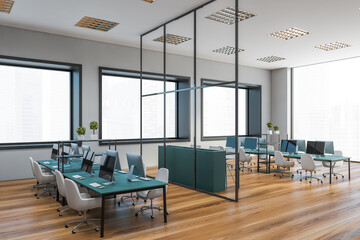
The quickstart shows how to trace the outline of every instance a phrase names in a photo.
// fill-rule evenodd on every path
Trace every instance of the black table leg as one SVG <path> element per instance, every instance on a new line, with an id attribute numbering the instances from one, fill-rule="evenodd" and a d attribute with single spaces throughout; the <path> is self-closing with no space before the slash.
<path id="1" fill-rule="evenodd" d="M 167 223 L 167 211 L 166 196 L 166 186 L 164 186 L 163 189 L 163 206 L 164 212 L 163 210 L 164 214 L 164 223 Z"/>
<path id="2" fill-rule="evenodd" d="M 105 216 L 105 195 L 102 195 L 102 199 L 101 212 L 101 224 L 100 237 L 104 237 L 104 222 L 105 218 L 104 220 Z"/>
<path id="3" fill-rule="evenodd" d="M 65 198 L 64 196 L 62 199 L 62 206 L 65 206 L 66 205 Z"/>
<path id="4" fill-rule="evenodd" d="M 329 161 L 330 169 L 330 177 L 329 175 L 330 179 L 329 181 L 331 185 L 332 182 L 332 165 L 333 165 L 331 161 Z"/>
<path id="5" fill-rule="evenodd" d="M 348 175 L 349 181 L 351 179 L 350 170 L 350 159 L 348 159 Z"/>
<path id="6" fill-rule="evenodd" d="M 258 154 L 257 163 L 257 172 L 260 172 L 260 164 L 259 166 L 260 162 L 259 160 L 259 156 Z"/>
<path id="7" fill-rule="evenodd" d="M 56 201 L 59 202 L 59 192 L 57 188 L 57 190 L 56 193 L 57 191 L 56 196 Z"/>

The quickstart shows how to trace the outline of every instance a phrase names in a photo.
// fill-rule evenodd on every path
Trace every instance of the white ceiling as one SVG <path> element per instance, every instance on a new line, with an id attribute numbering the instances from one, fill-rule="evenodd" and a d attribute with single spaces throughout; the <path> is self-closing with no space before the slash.
<path id="1" fill-rule="evenodd" d="M 239 0 L 239 8 L 257 15 L 252 18 L 239 23 L 239 47 L 246 50 L 238 54 L 242 65 L 271 69 L 286 67 L 292 67 L 352 57 L 360 56 L 360 32 L 357 27 L 360 22 L 360 0 Z M 16 0 L 10 14 L 0 13 L 0 25 L 9 26 L 99 41 L 129 46 L 138 47 L 141 34 L 208 1 L 209 0 L 158 0 L 152 4 L 139 0 Z M 198 57 L 208 59 L 225 62 L 234 62 L 234 55 L 229 56 L 212 53 L 213 49 L 228 46 L 234 47 L 234 25 L 228 25 L 205 19 L 206 16 L 219 10 L 230 6 L 234 7 L 234 0 L 218 0 L 198 11 L 197 37 Z M 108 32 L 102 32 L 73 26 L 84 16 L 93 17 L 118 22 L 118 26 Z M 193 38 L 193 16 L 191 15 L 172 23 L 167 26 L 167 32 Z M 286 41 L 268 36 L 269 33 L 280 31 L 291 27 L 295 27 L 311 32 L 305 36 Z M 167 44 L 167 48 L 169 52 L 183 55 L 192 56 L 193 50 L 193 40 L 176 46 Z M 162 35 L 162 28 L 144 37 L 144 48 L 162 51 L 162 44 L 151 40 Z M 352 45 L 351 47 L 327 52 L 316 49 L 314 46 L 336 41 L 342 42 Z M 256 59 L 272 55 L 283 57 L 287 60 L 271 63 L 260 62 Z"/>

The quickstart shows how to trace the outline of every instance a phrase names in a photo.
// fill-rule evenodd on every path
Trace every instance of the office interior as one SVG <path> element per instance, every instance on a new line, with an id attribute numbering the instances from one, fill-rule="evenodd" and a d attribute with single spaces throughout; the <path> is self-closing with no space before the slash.
<path id="1" fill-rule="evenodd" d="M 355 1 L 338 2 L 321 0 L 314 2 L 293 1 L 209 0 L 200 1 L 144 0 L 60 2 L 39 0 L 0 0 L 0 38 L 1 124 L 4 128 L 0 137 L 0 184 L 3 194 L 0 204 L 0 239 L 32 238 L 37 239 L 51 238 L 180 239 L 270 239 L 352 239 L 358 237 L 357 217 L 359 210 L 357 199 L 359 185 L 359 145 L 357 84 L 360 47 L 357 43 L 356 24 L 360 17 L 359 3 Z M 78 126 L 87 130 L 84 135 L 78 133 Z M 90 129 L 94 121 L 98 123 L 97 129 Z"/>

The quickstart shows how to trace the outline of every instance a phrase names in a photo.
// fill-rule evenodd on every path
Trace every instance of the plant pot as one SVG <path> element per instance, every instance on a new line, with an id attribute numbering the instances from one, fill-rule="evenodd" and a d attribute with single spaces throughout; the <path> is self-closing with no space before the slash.
<path id="1" fill-rule="evenodd" d="M 84 138 L 85 140 L 84 135 L 78 135 L 78 140 L 84 140 Z"/>
<path id="2" fill-rule="evenodd" d="M 280 134 L 280 133 L 279 129 L 278 131 L 274 131 L 274 134 Z"/>
<path id="3" fill-rule="evenodd" d="M 267 132 L 267 134 L 272 134 L 272 130 L 270 129 L 268 129 Z"/>
<path id="4" fill-rule="evenodd" d="M 91 140 L 98 140 L 98 134 L 91 134 L 90 137 Z"/>

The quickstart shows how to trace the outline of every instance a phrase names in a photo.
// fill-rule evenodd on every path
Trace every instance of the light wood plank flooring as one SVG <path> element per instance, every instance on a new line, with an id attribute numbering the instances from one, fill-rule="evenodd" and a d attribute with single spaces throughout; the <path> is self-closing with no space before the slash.
<path id="1" fill-rule="evenodd" d="M 323 185 L 315 181 L 311 184 L 304 182 L 300 182 L 296 174 L 294 179 L 286 178 L 281 179 L 272 175 L 250 172 L 241 173 L 241 180 L 240 201 L 236 203 L 170 184 L 168 191 L 168 208 L 170 212 L 167 225 L 163 223 L 162 212 L 155 211 L 155 220 L 150 220 L 150 212 L 134 216 L 135 211 L 144 204 L 140 200 L 136 206 L 132 206 L 129 199 L 119 207 L 114 199 L 107 200 L 107 206 L 105 228 L 105 239 L 280 239 L 360 239 L 360 164 L 352 164 L 352 178 L 350 182 L 347 178 L 347 165 L 341 169 L 345 176 L 344 180 L 335 180 L 331 186 L 326 179 Z M 56 210 L 59 205 L 53 198 L 47 195 L 38 200 L 30 189 L 35 179 L 0 182 L 0 239 L 99 239 L 99 233 L 85 225 L 79 228 L 76 234 L 71 234 L 71 229 L 64 228 L 65 222 L 81 218 L 73 211 L 67 211 L 60 218 Z M 100 218 L 100 210 L 95 209 L 89 212 L 89 217 Z M 155 173 L 155 169 L 148 168 L 149 173 Z M 158 199 L 155 203 L 161 205 L 162 201 Z M 233 182 L 229 175 L 229 183 Z"/>

